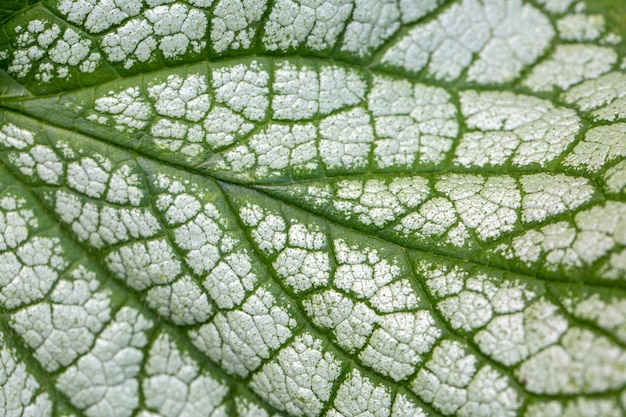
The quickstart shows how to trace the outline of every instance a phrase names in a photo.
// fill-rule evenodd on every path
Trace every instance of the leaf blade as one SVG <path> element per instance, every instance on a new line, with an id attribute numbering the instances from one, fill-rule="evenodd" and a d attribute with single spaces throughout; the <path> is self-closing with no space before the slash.
<path id="1" fill-rule="evenodd" d="M 0 60 L 7 72 L 0 117 L 0 161 L 12 186 L 0 193 L 1 255 L 10 267 L 1 274 L 2 337 L 10 341 L 0 377 L 30 386 L 49 380 L 49 398 L 28 390 L 25 401 L 49 414 L 182 415 L 200 410 L 218 415 L 451 415 L 618 414 L 623 412 L 626 360 L 624 349 L 624 156 L 621 46 L 613 25 L 568 4 L 507 2 L 508 9 L 496 11 L 491 4 L 467 1 L 413 5 L 403 1 L 378 4 L 330 2 L 309 8 L 292 3 L 210 2 L 127 4 L 108 2 L 79 6 L 65 0 L 34 6 L 5 22 Z M 451 33 L 454 48 L 464 45 L 477 54 L 445 59 L 446 42 L 436 39 L 422 68 L 394 61 L 399 45 L 415 53 L 415 39 L 430 31 Z M 40 365 L 32 380 L 9 366 L 18 354 Z M 455 32 L 490 26 L 489 35 L 462 38 Z M 520 31 L 517 51 L 499 41 Z M 445 26 L 472 6 L 481 13 Z M 237 20 L 226 19 L 231 6 L 245 11 Z M 10 405 L 12 414 L 23 413 L 23 405 Z M 524 18 L 510 21 L 517 10 Z"/>

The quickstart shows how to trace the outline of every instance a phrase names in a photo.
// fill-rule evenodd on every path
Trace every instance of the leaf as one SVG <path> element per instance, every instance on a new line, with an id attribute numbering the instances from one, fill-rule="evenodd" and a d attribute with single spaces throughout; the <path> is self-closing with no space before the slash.
<path id="1" fill-rule="evenodd" d="M 237 0 L 47 0 L 29 6 L 16 0 L 0 7 L 0 322 L 0 414 L 10 416 L 401 416 L 619 416 L 626 413 L 626 57 L 624 5 L 614 0 L 574 4 L 572 0 L 349 1 Z"/>

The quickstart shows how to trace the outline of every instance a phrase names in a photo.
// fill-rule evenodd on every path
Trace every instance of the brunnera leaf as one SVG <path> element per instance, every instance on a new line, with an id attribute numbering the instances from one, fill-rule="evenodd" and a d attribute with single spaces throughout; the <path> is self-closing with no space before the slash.
<path id="1" fill-rule="evenodd" d="M 16 0 L 0 7 L 0 410 L 2 416 L 307 416 L 481 416 L 619 416 L 626 413 L 626 53 L 624 7 L 613 0 L 578 2 L 570 0 L 306 0 L 45 0 L 31 5 Z"/>

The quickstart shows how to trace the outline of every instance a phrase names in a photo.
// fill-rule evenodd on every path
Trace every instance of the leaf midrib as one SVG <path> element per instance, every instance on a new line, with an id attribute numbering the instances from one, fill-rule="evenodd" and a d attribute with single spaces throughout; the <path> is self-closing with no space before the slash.
<path id="1" fill-rule="evenodd" d="M 203 65 L 210 67 L 214 65 L 223 65 L 230 62 L 237 63 L 256 59 L 273 61 L 296 60 L 333 65 L 344 68 L 353 69 L 366 73 L 370 80 L 375 76 L 382 76 L 393 80 L 406 81 L 432 87 L 444 88 L 447 92 L 457 92 L 461 90 L 478 90 L 482 92 L 508 92 L 530 96 L 549 101 L 553 104 L 568 108 L 577 109 L 571 105 L 560 100 L 561 93 L 557 88 L 550 91 L 534 91 L 521 84 L 523 77 L 519 77 L 512 81 L 502 83 L 482 84 L 466 81 L 461 77 L 454 80 L 436 79 L 428 76 L 428 73 L 415 74 L 395 68 L 389 68 L 368 63 L 364 64 L 348 60 L 347 58 L 293 52 L 281 54 L 263 51 L 246 51 L 246 54 L 236 54 L 227 56 L 209 57 L 199 60 L 168 65 L 134 73 L 130 73 L 83 86 L 74 88 L 68 88 L 55 92 L 39 94 L 25 86 L 7 73 L 5 68 L 0 69 L 5 74 L 27 90 L 32 95 L 17 97 L 8 97 L 15 100 L 26 99 L 40 99 L 74 93 L 112 83 L 124 81 L 136 77 L 145 77 L 165 71 L 176 71 L 190 66 Z M 618 60 L 608 72 L 615 71 L 620 71 L 620 63 Z M 570 90 L 585 80 L 569 87 Z M 0 95 L 0 106 L 2 106 L 2 98 Z M 53 82 L 51 86 L 56 86 Z"/>
<path id="2" fill-rule="evenodd" d="M 516 274 L 527 279 L 538 280 L 542 282 L 559 282 L 567 284 L 575 284 L 583 281 L 585 286 L 603 288 L 615 288 L 626 289 L 626 282 L 617 281 L 607 282 L 597 279 L 590 279 L 574 280 L 559 276 L 554 277 L 538 275 L 533 275 L 524 271 L 505 269 L 475 259 L 478 254 L 482 253 L 485 247 L 466 258 L 439 251 L 435 248 L 429 251 L 413 247 L 408 247 L 367 230 L 363 230 L 353 224 L 337 222 L 330 216 L 316 212 L 306 207 L 300 207 L 267 192 L 264 188 L 265 184 L 255 185 L 248 182 L 239 182 L 235 180 L 228 180 L 210 175 L 193 167 L 176 164 L 172 162 L 162 160 L 152 155 L 140 152 L 134 148 L 117 143 L 110 142 L 105 139 L 94 136 L 89 136 L 83 133 L 72 131 L 63 126 L 54 124 L 47 120 L 37 119 L 28 114 L 12 108 L 5 108 L 10 112 L 15 113 L 36 123 L 49 126 L 54 129 L 81 136 L 89 140 L 94 140 L 105 145 L 110 146 L 157 163 L 172 167 L 178 170 L 203 177 L 214 181 L 254 190 L 262 193 L 275 200 L 323 219 L 333 225 L 345 228 L 354 232 L 375 238 L 387 244 L 406 250 L 410 250 L 446 259 L 468 263 L 478 266 L 487 267 L 497 271 Z M 516 235 L 513 233 L 507 233 L 495 240 L 489 242 L 487 246 L 494 246 L 503 240 Z M 384 173 L 374 173 L 371 175 L 387 175 Z M 402 175 L 413 175 L 403 171 Z M 567 216 L 572 214 L 565 213 L 561 216 Z M 0 107 L 4 107 L 2 102 L 0 99 Z M 422 174 L 418 172 L 414 174 Z"/>

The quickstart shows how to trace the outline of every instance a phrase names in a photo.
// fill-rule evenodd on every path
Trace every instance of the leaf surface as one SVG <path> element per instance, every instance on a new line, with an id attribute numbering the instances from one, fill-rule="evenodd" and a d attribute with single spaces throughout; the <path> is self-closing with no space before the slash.
<path id="1" fill-rule="evenodd" d="M 619 416 L 626 413 L 626 31 L 621 2 L 603 0 L 588 5 L 567 0 L 352 1 L 152 0 L 48 0 L 31 5 L 11 1 L 0 8 L 0 369 L 0 414 L 10 416 L 392 416 Z"/>

